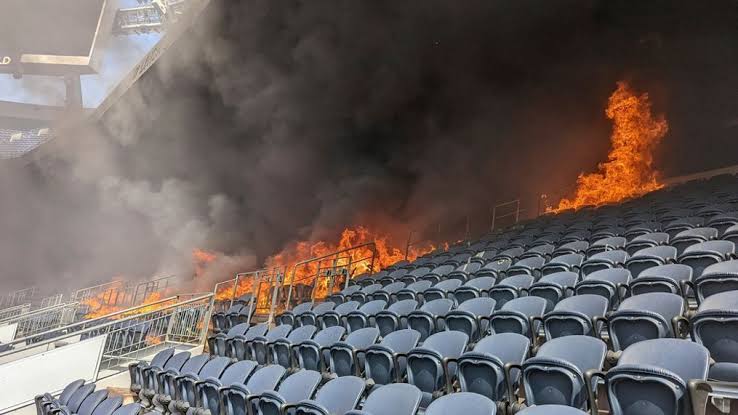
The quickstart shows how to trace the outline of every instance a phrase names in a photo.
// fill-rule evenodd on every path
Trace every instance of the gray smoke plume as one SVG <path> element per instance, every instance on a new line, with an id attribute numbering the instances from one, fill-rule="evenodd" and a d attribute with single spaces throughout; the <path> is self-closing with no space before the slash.
<path id="1" fill-rule="evenodd" d="M 588 0 L 491 2 L 320 0 L 316 1 L 214 0 L 196 27 L 184 36 L 99 123 L 68 133 L 51 143 L 55 149 L 29 168 L 13 169 L 0 177 L 3 193 L 1 212 L 3 282 L 12 287 L 41 280 L 69 286 L 118 275 L 145 277 L 159 273 L 193 274 L 190 256 L 195 247 L 219 252 L 219 260 L 208 269 L 203 285 L 260 265 L 265 258 L 298 239 L 333 238 L 346 225 L 363 223 L 390 234 L 401 245 L 410 229 L 451 241 L 463 236 L 467 216 L 475 235 L 487 229 L 490 205 L 519 197 L 525 200 L 526 215 L 534 214 L 539 193 L 566 193 L 579 172 L 591 170 L 607 155 L 610 127 L 602 112 L 617 80 L 626 79 L 638 90 L 651 93 L 655 110 L 666 115 L 671 127 L 658 156 L 658 166 L 668 176 L 735 163 L 735 93 L 738 88 L 738 44 L 735 2 L 723 0 L 700 4 L 685 1 L 613 2 Z"/>

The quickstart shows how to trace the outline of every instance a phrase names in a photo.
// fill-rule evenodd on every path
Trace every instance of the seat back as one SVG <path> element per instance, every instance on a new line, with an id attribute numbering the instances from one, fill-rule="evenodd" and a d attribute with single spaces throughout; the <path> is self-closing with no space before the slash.
<path id="1" fill-rule="evenodd" d="M 493 415 L 497 413 L 497 407 L 495 402 L 481 395 L 474 393 L 460 392 L 441 397 L 430 404 L 425 412 L 426 415 L 444 415 L 453 414 L 476 415 Z"/>
<path id="2" fill-rule="evenodd" d="M 424 403 L 428 403 L 433 392 L 440 390 L 444 387 L 445 373 L 442 361 L 447 358 L 457 359 L 463 352 L 468 342 L 468 336 L 462 332 L 449 331 L 433 334 L 424 341 L 422 346 L 411 350 L 408 354 L 407 372 L 408 382 L 419 388 L 424 394 Z M 449 376 L 454 376 L 456 369 L 456 364 L 449 364 Z"/>
<path id="3" fill-rule="evenodd" d="M 710 296 L 702 302 L 692 320 L 691 331 L 693 340 L 707 348 L 710 352 L 711 358 L 718 362 L 738 363 L 738 291 L 727 291 Z"/>
<path id="4" fill-rule="evenodd" d="M 491 289 L 490 288 L 489 296 L 495 300 L 497 309 L 500 309 L 507 302 L 517 298 L 520 294 L 521 290 L 526 290 L 532 285 L 535 280 L 533 276 L 525 274 L 527 275 L 516 275 L 508 277 L 501 281 Z"/>
<path id="5" fill-rule="evenodd" d="M 96 385 L 93 383 L 83 385 L 72 394 L 68 400 L 66 407 L 73 413 L 77 413 L 84 400 L 91 394 L 94 392 Z"/>
<path id="6" fill-rule="evenodd" d="M 260 394 L 265 391 L 274 390 L 286 373 L 286 369 L 279 365 L 268 365 L 258 370 L 250 377 L 246 386 L 248 390 L 251 394 Z"/>
<path id="7" fill-rule="evenodd" d="M 93 411 L 107 398 L 108 394 L 107 390 L 98 390 L 90 394 L 84 399 L 79 408 L 75 413 L 79 415 L 92 415 Z"/>
<path id="8" fill-rule="evenodd" d="M 489 324 L 490 330 L 494 333 L 516 333 L 531 336 L 530 317 L 541 317 L 545 311 L 547 304 L 545 299 L 537 297 L 521 297 L 508 302 L 499 310 L 492 314 Z M 533 332 L 537 332 L 538 323 L 532 329 Z"/>
<path id="9" fill-rule="evenodd" d="M 384 337 L 379 345 L 371 346 L 366 349 L 365 354 L 365 367 L 366 377 L 372 379 L 377 384 L 386 384 L 394 382 L 398 374 L 401 375 L 405 372 L 406 360 L 403 358 L 398 359 L 399 368 L 395 364 L 394 353 L 405 354 L 417 346 L 420 339 L 420 333 L 411 329 L 403 329 L 391 333 Z"/>
<path id="10" fill-rule="evenodd" d="M 365 390 L 365 384 L 362 378 L 351 376 L 347 376 L 334 379 L 325 384 L 316 394 L 315 401 L 327 409 L 330 414 L 343 414 L 355 408 L 358 404 Z"/>
<path id="11" fill-rule="evenodd" d="M 421 339 L 424 339 L 436 331 L 437 327 L 436 320 L 439 317 L 443 317 L 452 309 L 454 302 L 449 299 L 438 299 L 426 303 L 417 311 L 413 312 L 408 315 L 408 326 L 413 329 L 421 333 Z"/>
<path id="12" fill-rule="evenodd" d="M 385 309 L 387 305 L 386 300 L 373 300 L 375 301 L 370 301 L 363 305 L 355 312 L 349 313 L 346 318 L 347 324 L 349 331 L 354 331 L 370 325 L 371 319 L 379 312 Z"/>
<path id="13" fill-rule="evenodd" d="M 446 330 L 452 330 L 464 332 L 471 338 L 477 340 L 487 328 L 487 321 L 482 319 L 490 316 L 494 310 L 496 303 L 494 299 L 486 297 L 474 298 L 459 305 L 456 310 L 451 311 L 444 317 Z"/>
<path id="14" fill-rule="evenodd" d="M 461 390 L 465 392 L 473 392 L 487 397 L 495 401 L 503 400 L 505 393 L 505 380 L 504 365 L 508 363 L 521 364 L 528 355 L 530 342 L 526 336 L 514 333 L 493 334 L 484 338 L 476 344 L 473 351 L 465 353 L 459 358 L 458 367 L 458 374 Z M 516 383 L 520 372 L 514 369 L 512 382 Z"/>
<path id="15" fill-rule="evenodd" d="M 406 327 L 406 317 L 413 311 L 417 310 L 418 302 L 415 300 L 409 299 L 395 302 L 386 311 L 388 312 L 379 312 L 375 317 L 375 321 L 376 327 L 378 327 L 382 336 L 385 336 L 396 330 Z"/>
<path id="16" fill-rule="evenodd" d="M 600 332 L 592 328 L 592 318 L 598 316 L 605 316 L 609 305 L 608 300 L 603 296 L 592 294 L 582 294 L 576 296 L 570 297 L 559 302 L 551 312 L 547 313 L 544 317 L 544 328 L 546 336 L 548 340 L 560 337 L 575 335 L 595 335 Z"/>
<path id="17" fill-rule="evenodd" d="M 677 316 L 681 316 L 685 311 L 684 299 L 679 295 L 667 293 L 654 292 L 633 296 L 626 299 L 621 303 L 617 311 L 613 312 L 609 318 L 610 328 L 610 336 L 614 351 L 622 350 L 635 343 L 643 340 L 674 336 L 672 328 L 672 320 Z"/>
<path id="18" fill-rule="evenodd" d="M 96 406 L 91 415 L 112 415 L 122 404 L 123 398 L 119 396 L 114 397 L 110 397 L 106 399 Z"/>
<path id="19" fill-rule="evenodd" d="M 347 376 L 353 374 L 364 367 L 364 357 L 363 353 L 359 355 L 356 351 L 362 351 L 376 343 L 379 336 L 379 329 L 372 327 L 367 327 L 353 332 L 347 336 L 343 342 L 336 343 L 331 347 L 330 354 L 330 366 L 333 373 L 339 376 Z"/>
<path id="20" fill-rule="evenodd" d="M 496 284 L 496 278 L 492 277 L 479 277 L 470 280 L 454 291 L 453 296 L 457 303 L 460 304 L 470 299 L 479 297 L 490 290 Z"/>
<path id="21" fill-rule="evenodd" d="M 389 415 L 415 415 L 421 402 L 422 394 L 415 386 L 407 384 L 391 384 L 379 387 L 371 393 L 364 403 L 362 409 L 362 413 Z"/>

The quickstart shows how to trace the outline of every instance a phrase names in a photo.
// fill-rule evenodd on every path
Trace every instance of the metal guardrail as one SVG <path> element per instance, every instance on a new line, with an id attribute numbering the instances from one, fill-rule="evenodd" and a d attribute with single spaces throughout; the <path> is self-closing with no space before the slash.
<path id="1" fill-rule="evenodd" d="M 35 296 L 38 291 L 38 288 L 34 286 L 35 287 L 31 287 L 10 292 L 4 295 L 0 296 L 0 309 L 11 307 L 21 304 L 30 302 L 31 299 Z"/>
<path id="2" fill-rule="evenodd" d="M 516 199 L 511 201 L 506 202 L 495 205 L 491 210 L 490 227 L 490 231 L 494 231 L 496 229 L 497 223 L 500 219 L 503 219 L 512 217 L 514 221 L 513 224 L 517 224 L 519 222 L 521 210 L 520 207 L 520 199 Z M 509 212 L 500 214 L 498 211 L 502 208 L 506 208 L 510 206 L 512 210 Z"/>
<path id="3" fill-rule="evenodd" d="M 36 354 L 64 344 L 102 335 L 107 335 L 99 371 L 111 369 L 124 371 L 128 362 L 137 360 L 149 354 L 160 345 L 185 344 L 196 346 L 204 343 L 206 337 L 213 304 L 213 293 L 203 294 L 150 311 L 104 322 L 96 319 L 97 324 L 85 327 L 83 322 L 68 326 L 60 335 L 23 347 L 14 349 L 0 354 L 4 361 L 12 361 L 14 354 L 20 354 L 31 347 Z M 171 297 L 168 301 L 181 299 L 179 297 Z M 130 313 L 130 309 L 116 314 Z M 12 344 L 17 345 L 20 339 Z"/>
<path id="4" fill-rule="evenodd" d="M 74 319 L 79 307 L 79 303 L 73 302 L 30 311 L 2 321 L 0 324 L 10 324 L 17 323 L 16 338 L 21 338 L 30 336 L 56 328 L 71 323 Z"/>
<path id="5" fill-rule="evenodd" d="M 133 306 L 142 303 L 151 294 L 155 292 L 162 292 L 171 287 L 173 282 L 177 277 L 173 275 L 139 282 L 131 282 L 119 280 L 80 289 L 71 294 L 71 301 L 84 303 L 94 298 L 109 306 Z"/>
<path id="6" fill-rule="evenodd" d="M 30 311 L 32 304 L 27 302 L 26 304 L 22 304 L 0 310 L 0 323 L 6 320 L 10 320 Z"/>

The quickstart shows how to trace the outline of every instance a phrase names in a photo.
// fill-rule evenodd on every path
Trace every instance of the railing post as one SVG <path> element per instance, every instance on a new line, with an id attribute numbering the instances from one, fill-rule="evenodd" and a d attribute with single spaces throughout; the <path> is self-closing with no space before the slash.
<path id="1" fill-rule="evenodd" d="M 261 285 L 261 280 L 260 271 L 256 271 L 253 278 L 252 289 L 252 294 L 248 306 L 249 308 L 247 318 L 247 322 L 251 323 L 251 319 L 254 313 L 254 307 L 255 299 L 260 295 Z"/>
<path id="2" fill-rule="evenodd" d="M 232 291 L 231 299 L 230 302 L 229 307 L 233 307 L 237 292 L 241 273 L 237 273 L 234 280 L 234 285 Z"/>
<path id="3" fill-rule="evenodd" d="M 273 322 L 275 310 L 279 292 L 281 285 L 282 280 L 281 275 L 278 271 L 275 270 L 276 273 L 274 277 L 275 281 L 274 284 L 274 288 L 272 294 L 272 299 L 270 307 L 270 310 L 267 322 L 267 326 L 271 326 Z M 285 276 L 287 271 L 285 267 Z"/>

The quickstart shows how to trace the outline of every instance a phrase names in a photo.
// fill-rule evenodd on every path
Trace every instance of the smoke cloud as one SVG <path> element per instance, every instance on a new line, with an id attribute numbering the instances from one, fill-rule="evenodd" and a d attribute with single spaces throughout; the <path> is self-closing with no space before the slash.
<path id="1" fill-rule="evenodd" d="M 468 217 L 474 235 L 487 229 L 490 205 L 521 197 L 528 216 L 535 213 L 538 194 L 565 196 L 580 171 L 591 170 L 606 156 L 610 126 L 603 113 L 608 97 L 621 78 L 653 97 L 655 112 L 665 114 L 671 128 L 659 151 L 657 165 L 666 177 L 734 163 L 738 46 L 735 2 L 725 0 L 702 4 L 667 0 L 645 3 L 569 0 L 552 4 L 529 0 L 511 2 L 467 1 L 322 1 L 214 0 L 200 20 L 98 123 L 63 133 L 39 159 L 21 168 L 8 166 L 1 176 L 0 229 L 4 236 L 0 250 L 4 286 L 22 286 L 38 281 L 69 287 L 114 276 L 145 277 L 161 273 L 192 274 L 191 252 L 195 247 L 220 252 L 219 260 L 208 269 L 203 287 L 234 272 L 257 268 L 266 257 L 297 239 L 334 238 L 345 225 L 364 223 L 403 241 L 410 229 L 452 240 L 461 237 Z"/>

